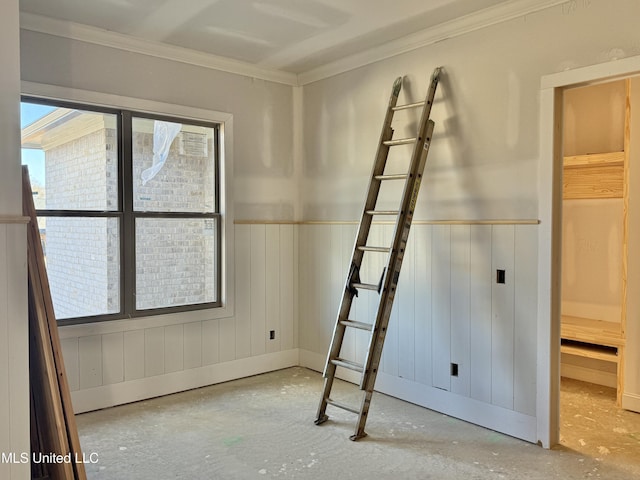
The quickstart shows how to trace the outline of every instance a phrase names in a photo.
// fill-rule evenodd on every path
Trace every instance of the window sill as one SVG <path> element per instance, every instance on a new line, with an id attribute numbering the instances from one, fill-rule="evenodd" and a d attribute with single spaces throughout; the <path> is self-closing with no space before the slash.
<path id="1" fill-rule="evenodd" d="M 189 323 L 201 321 L 229 318 L 233 317 L 233 310 L 227 305 L 222 307 L 150 316 L 80 324 L 63 326 L 59 326 L 59 335 L 61 339 L 94 335 L 108 334 L 120 332 L 140 330 L 150 328 Z"/>

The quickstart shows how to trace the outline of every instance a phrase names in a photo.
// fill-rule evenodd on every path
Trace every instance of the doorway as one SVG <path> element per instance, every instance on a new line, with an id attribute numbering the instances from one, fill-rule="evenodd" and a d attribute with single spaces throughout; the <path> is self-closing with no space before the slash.
<path id="1" fill-rule="evenodd" d="M 630 455 L 626 427 L 634 424 L 634 418 L 622 417 L 620 408 L 625 379 L 620 374 L 624 365 L 627 277 L 629 181 L 631 98 L 631 78 L 627 78 L 584 86 L 568 86 L 563 91 L 562 114 L 563 183 L 562 203 L 561 367 L 561 409 L 560 442 L 564 447 L 595 457 L 614 454 L 619 461 Z"/>
<path id="2" fill-rule="evenodd" d="M 561 331 L 561 376 L 605 386 L 618 391 L 617 401 L 620 405 L 624 379 L 617 374 L 623 369 L 625 340 L 628 228 L 630 115 L 632 99 L 630 95 L 631 80 L 627 78 L 591 85 L 565 88 L 563 92 L 563 125 L 562 134 L 563 156 Z"/>
<path id="3" fill-rule="evenodd" d="M 541 220 L 539 262 L 539 291 L 551 293 L 547 300 L 541 295 L 539 299 L 540 328 L 539 333 L 540 348 L 539 358 L 548 358 L 548 378 L 540 378 L 539 400 L 549 399 L 549 445 L 560 443 L 560 413 L 561 338 L 567 336 L 567 330 L 562 321 L 562 314 L 567 312 L 567 302 L 562 297 L 563 278 L 561 265 L 566 262 L 562 255 L 563 243 L 563 231 L 567 232 L 567 225 L 563 225 L 563 204 L 566 187 L 565 175 L 564 110 L 565 94 L 573 89 L 621 80 L 627 84 L 630 96 L 640 98 L 640 84 L 637 76 L 640 71 L 640 56 L 551 75 L 543 77 L 541 95 L 541 147 L 542 159 L 539 172 L 540 188 L 540 216 Z M 624 343 L 625 338 L 637 338 L 640 333 L 640 306 L 635 294 L 626 295 L 622 292 L 637 292 L 640 287 L 639 252 L 625 246 L 637 244 L 640 238 L 640 211 L 639 192 L 628 189 L 628 196 L 622 195 L 622 214 L 626 221 L 626 230 L 619 233 L 623 238 L 621 250 L 626 262 L 621 263 L 620 270 L 627 269 L 620 279 L 620 328 L 613 334 L 618 340 L 618 345 L 613 345 L 619 358 L 616 370 L 617 390 L 617 401 L 623 408 L 640 412 L 640 347 L 636 342 Z M 640 151 L 640 141 L 630 135 L 626 149 L 631 155 L 628 162 L 606 158 L 599 161 L 622 170 L 623 182 L 638 184 L 640 169 L 634 167 L 633 154 Z M 631 115 L 629 119 L 629 130 L 640 132 L 640 122 Z M 597 249 L 597 241 L 584 238 L 582 249 Z M 609 316 L 591 319 L 600 321 L 613 319 L 609 310 Z M 579 309 L 574 308 L 572 316 L 578 317 Z M 588 161 L 583 158 L 572 160 L 578 163 Z M 584 345 L 570 345 L 571 348 L 584 348 Z M 569 347 L 565 341 L 563 356 Z M 577 205 L 579 211 L 586 205 Z M 600 217 L 607 217 L 606 211 Z"/>

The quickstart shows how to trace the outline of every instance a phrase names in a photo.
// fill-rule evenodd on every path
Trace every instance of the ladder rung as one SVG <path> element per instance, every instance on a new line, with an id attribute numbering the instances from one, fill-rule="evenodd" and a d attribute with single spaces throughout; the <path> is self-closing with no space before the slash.
<path id="1" fill-rule="evenodd" d="M 369 215 L 390 215 L 397 216 L 400 212 L 396 210 L 369 210 L 365 212 Z"/>
<path id="2" fill-rule="evenodd" d="M 386 253 L 391 252 L 391 248 L 387 247 L 383 247 L 365 246 L 360 246 L 357 248 L 361 251 L 369 252 Z"/>
<path id="3" fill-rule="evenodd" d="M 330 360 L 335 365 L 362 373 L 364 370 L 364 365 L 348 360 L 340 358 Z"/>
<path id="4" fill-rule="evenodd" d="M 341 320 L 340 323 L 345 326 L 347 327 L 351 327 L 356 328 L 363 330 L 372 331 L 373 329 L 373 325 L 368 323 L 360 322 L 352 320 Z"/>
<path id="5" fill-rule="evenodd" d="M 395 146 L 408 144 L 415 143 L 417 138 L 413 137 L 411 138 L 405 138 L 401 139 L 384 141 L 383 144 L 387 146 Z"/>
<path id="6" fill-rule="evenodd" d="M 360 412 L 359 410 L 346 404 L 339 402 L 336 401 L 329 398 L 329 399 L 326 400 L 327 404 L 332 405 L 338 408 L 351 412 L 355 414 L 359 414 Z"/>
<path id="7" fill-rule="evenodd" d="M 397 106 L 392 109 L 394 111 L 398 111 L 406 109 L 416 108 L 424 106 L 425 102 L 421 101 L 422 102 L 419 102 L 408 104 Z"/>
<path id="8" fill-rule="evenodd" d="M 408 178 L 407 174 L 392 174 L 388 175 L 376 175 L 374 178 L 381 181 L 388 180 L 404 180 Z"/>
<path id="9" fill-rule="evenodd" d="M 378 291 L 378 285 L 359 283 L 352 283 L 351 286 L 357 289 L 363 289 L 375 291 Z"/>

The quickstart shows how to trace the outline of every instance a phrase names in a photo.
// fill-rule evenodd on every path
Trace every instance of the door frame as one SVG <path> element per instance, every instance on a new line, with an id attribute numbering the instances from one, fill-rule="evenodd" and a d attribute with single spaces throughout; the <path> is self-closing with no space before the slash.
<path id="1" fill-rule="evenodd" d="M 538 238 L 539 242 L 538 261 L 538 321 L 537 354 L 538 362 L 537 395 L 536 399 L 538 442 L 547 449 L 559 443 L 560 419 L 560 372 L 561 278 L 562 178 L 563 157 L 562 150 L 562 129 L 563 92 L 566 88 L 592 84 L 640 75 L 640 55 L 623 59 L 543 76 L 541 80 L 540 101 L 540 159 L 538 169 L 538 213 L 540 221 Z"/>

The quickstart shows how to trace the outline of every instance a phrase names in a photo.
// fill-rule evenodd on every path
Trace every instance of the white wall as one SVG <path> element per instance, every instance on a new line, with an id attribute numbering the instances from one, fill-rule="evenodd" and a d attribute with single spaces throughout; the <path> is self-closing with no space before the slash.
<path id="1" fill-rule="evenodd" d="M 537 180 L 540 80 L 543 75 L 640 53 L 634 18 L 640 13 L 640 4 L 633 0 L 593 0 L 571 2 L 447 40 L 305 86 L 304 180 L 303 199 L 306 220 L 357 219 L 379 134 L 382 119 L 393 81 L 397 76 L 405 75 L 405 87 L 400 97 L 408 101 L 423 100 L 433 68 L 440 65 L 445 69 L 432 114 L 436 126 L 417 214 L 421 219 L 537 218 Z M 612 28 L 601 28 L 604 21 Z"/>
<path id="2" fill-rule="evenodd" d="M 640 5 L 636 0 L 574 1 L 410 52 L 302 87 L 303 110 L 292 98 L 301 92 L 291 87 L 32 32 L 22 32 L 22 80 L 230 112 L 234 115 L 236 218 L 263 221 L 357 220 L 379 134 L 380 122 L 394 77 L 407 75 L 403 95 L 406 101 L 422 100 L 432 68 L 439 65 L 446 67 L 433 112 L 436 129 L 416 219 L 490 219 L 527 220 L 539 218 L 538 194 L 540 77 L 555 72 L 639 53 L 635 20 L 640 14 Z M 455 410 L 451 413 L 468 418 L 472 410 L 505 430 L 534 441 L 541 438 L 534 421 L 548 412 L 538 403 L 532 411 L 531 383 L 520 384 L 519 369 L 546 363 L 536 357 L 536 332 L 546 328 L 533 320 L 523 326 L 523 318 L 538 318 L 532 296 L 539 274 L 528 266 L 523 277 L 516 274 L 518 257 L 535 265 L 538 231 L 548 226 L 500 225 L 497 237 L 486 240 L 487 229 L 471 225 L 461 229 L 424 226 L 414 232 L 414 264 L 402 273 L 416 278 L 414 285 L 404 277 L 397 308 L 414 303 L 413 315 L 398 314 L 388 344 L 399 346 L 385 353 L 385 369 L 378 384 L 384 391 L 423 404 Z M 235 247 L 237 264 L 235 320 L 210 322 L 208 318 L 151 320 L 132 332 L 116 323 L 80 333 L 63 328 L 66 356 L 78 358 L 76 400 L 120 393 L 114 382 L 127 375 L 127 356 L 145 344 L 145 357 L 133 362 L 141 376 L 128 385 L 141 395 L 161 394 L 163 381 L 185 386 L 222 377 L 246 366 L 239 352 L 255 355 L 256 363 L 269 354 L 263 336 L 279 308 L 296 308 L 298 296 L 270 305 L 269 280 L 277 274 L 282 294 L 281 262 L 300 261 L 300 305 L 316 305 L 317 311 L 303 310 L 300 319 L 301 362 L 318 369 L 324 357 L 353 237 L 352 227 L 337 224 L 298 226 L 300 255 L 271 255 L 276 225 L 237 226 Z M 463 275 L 458 252 L 485 248 L 493 271 L 499 259 L 513 247 L 514 282 L 506 296 L 489 290 L 489 283 L 480 273 L 469 272 L 468 285 L 483 291 L 485 322 L 452 313 L 460 300 L 474 297 L 451 280 Z M 429 359 L 443 364 L 465 349 L 456 338 L 467 338 L 467 328 L 485 340 L 483 375 L 492 374 L 491 392 L 481 390 L 484 385 L 453 381 L 437 369 L 438 382 L 450 383 L 448 392 L 424 381 Z M 200 365 L 185 369 L 185 355 L 198 340 L 191 330 L 200 331 L 200 341 L 219 350 L 206 363 L 202 346 Z M 430 355 L 426 347 L 438 335 L 447 335 L 447 326 L 457 333 L 445 339 L 443 355 Z M 445 299 L 431 304 L 431 329 L 425 329 L 422 300 L 429 292 Z M 281 343 L 273 363 L 286 364 L 292 351 Z M 301 139 L 302 170 L 298 169 L 294 152 L 294 139 Z M 429 251 L 438 262 L 430 272 L 421 268 Z M 302 115 L 304 130 L 300 138 L 292 119 Z M 235 361 L 215 363 L 233 357 L 226 339 L 235 339 Z M 100 354 L 91 358 L 91 345 L 100 346 Z M 413 334 L 425 340 L 409 346 Z M 356 338 L 350 345 L 357 351 L 360 344 Z M 117 352 L 105 362 L 105 352 Z M 485 318 L 491 308 L 491 323 Z"/>
<path id="3" fill-rule="evenodd" d="M 536 310 L 536 257 L 530 253 L 537 250 L 536 225 L 431 225 L 418 222 L 413 225 L 405 256 L 399 285 L 385 342 L 377 390 L 532 441 L 536 441 L 536 364 L 535 360 Z M 356 231 L 356 225 L 331 224 L 300 226 L 300 344 L 302 365 L 319 370 L 323 368 Z M 362 363 L 368 347 L 368 332 L 348 330 L 340 357 Z M 378 295 L 362 291 L 355 300 L 349 318 L 370 323 L 377 308 Z M 371 245 L 389 244 L 393 231 L 392 225 L 373 225 Z M 379 262 L 361 269 L 361 278 L 368 283 L 376 283 L 382 269 Z M 496 284 L 496 269 L 505 269 L 506 284 Z M 450 375 L 450 363 L 458 363 L 459 371 L 457 378 Z"/>
<path id="4" fill-rule="evenodd" d="M 26 232 L 25 225 L 22 221 L 22 201 L 19 145 L 20 125 L 19 99 L 20 89 L 19 67 L 18 0 L 4 1 L 0 18 L 0 57 L 3 67 L 0 71 L 0 169 L 2 173 L 0 179 L 0 453 L 19 455 L 30 450 L 29 423 L 28 346 L 27 325 Z M 29 479 L 30 470 L 29 465 L 4 463 L 0 464 L 0 477 L 8 479 Z"/>
<path id="5" fill-rule="evenodd" d="M 60 333 L 66 367 L 75 411 L 82 412 L 203 386 L 298 364 L 296 311 L 297 307 L 297 232 L 294 225 L 254 224 L 235 226 L 236 271 L 235 284 L 237 301 L 234 317 L 211 319 L 205 311 L 151 318 L 140 321 L 127 320 L 60 328 Z M 270 330 L 275 330 L 275 339 L 270 339 Z"/>
<path id="6" fill-rule="evenodd" d="M 226 228 L 235 230 L 235 239 L 229 248 L 237 273 L 228 288 L 235 288 L 235 303 L 225 315 L 214 310 L 65 327 L 60 329 L 75 411 L 80 412 L 188 389 L 297 364 L 297 233 L 292 221 L 297 210 L 298 196 L 293 156 L 293 90 L 290 86 L 43 34 L 22 30 L 21 61 L 22 81 L 29 91 L 61 92 L 71 95 L 66 99 L 87 98 L 103 103 L 111 98 L 148 104 L 161 103 L 196 109 L 200 112 L 226 112 L 233 121 L 233 135 L 226 138 L 233 156 L 226 169 L 232 169 L 235 200 L 228 213 Z M 253 224 L 232 224 L 234 220 L 250 220 Z M 269 339 L 270 330 L 275 330 L 275 339 Z"/>
<path id="7" fill-rule="evenodd" d="M 436 128 L 416 213 L 417 219 L 500 220 L 524 220 L 542 218 L 538 205 L 550 205 L 551 198 L 539 199 L 538 173 L 541 159 L 540 144 L 540 80 L 544 75 L 640 53 L 635 19 L 640 15 L 640 3 L 628 0 L 606 1 L 575 1 L 469 33 L 304 86 L 304 168 L 302 196 L 305 219 L 332 222 L 358 219 L 384 111 L 394 77 L 406 74 L 402 104 L 423 99 L 433 67 L 443 65 L 445 70 L 433 110 Z M 519 364 L 539 364 L 538 376 L 548 380 L 553 369 L 547 358 L 537 358 L 537 351 L 550 352 L 547 345 L 537 345 L 537 338 L 551 339 L 548 313 L 543 311 L 532 327 L 535 334 L 511 351 L 517 326 L 512 320 L 498 325 L 472 318 L 471 325 L 478 330 L 473 338 L 492 338 L 491 353 L 492 369 L 516 373 Z M 453 296 L 451 303 L 433 300 L 431 322 L 435 314 L 447 318 L 465 293 L 454 290 L 453 271 L 434 263 L 430 286 L 423 280 L 414 288 Z M 437 401 L 418 381 L 406 378 L 393 384 L 392 393 L 426 405 L 460 404 L 460 394 L 440 393 Z M 312 366 L 314 355 L 326 351 L 327 330 L 301 314 L 301 359 Z M 553 431 L 553 385 L 545 386 L 534 411 L 539 424 L 536 437 L 546 445 L 555 440 L 544 432 L 551 421 Z M 321 273 L 301 262 L 301 277 L 307 296 L 327 288 L 339 291 L 340 285 L 317 279 Z M 522 230 L 521 240 L 532 257 L 536 256 L 537 237 L 550 238 L 551 226 L 546 224 Z M 517 412 L 512 378 L 508 375 L 503 378 L 492 376 L 491 391 L 503 389 L 509 411 Z M 516 278 L 515 291 L 529 291 L 537 285 L 538 272 L 536 268 L 524 278 Z M 407 325 L 402 321 L 396 326 L 398 338 L 410 338 L 417 324 Z M 468 399 L 460 416 L 474 421 L 476 405 Z M 452 351 L 467 344 L 465 333 L 459 340 L 444 339 Z M 504 243 L 493 246 L 490 258 L 506 253 Z M 415 238 L 417 251 L 425 252 L 435 247 Z M 445 240 L 438 246 L 443 256 L 453 255 Z M 477 273 L 471 272 L 470 284 L 483 285 Z M 386 373 L 396 380 L 403 376 L 395 367 Z M 479 239 L 468 240 L 472 252 L 481 246 Z M 306 236 L 301 233 L 301 252 L 308 248 Z M 501 311 L 499 303 L 492 303 L 492 317 Z M 424 356 L 424 342 L 414 350 Z M 438 372 L 445 384 L 449 380 L 443 370 Z M 302 296 L 301 306 L 314 299 Z M 432 340 L 446 329 L 434 330 Z M 539 191 L 550 192 L 552 186 L 546 185 Z M 309 337 L 304 336 L 308 328 L 315 329 Z M 445 352 L 442 368 L 451 352 Z M 428 359 L 422 359 L 420 368 L 424 368 Z M 406 132 L 397 130 L 398 138 Z M 331 308 L 324 315 L 333 316 Z"/>
<path id="8" fill-rule="evenodd" d="M 21 30 L 21 79 L 25 81 L 166 103 L 232 114 L 236 133 L 234 149 L 234 171 L 236 196 L 235 219 L 266 220 L 293 220 L 298 198 L 294 175 L 293 146 L 293 92 L 290 86 L 177 62 L 34 32 Z"/>

